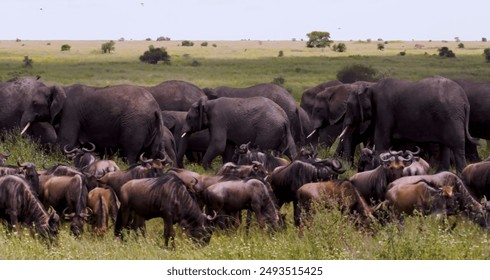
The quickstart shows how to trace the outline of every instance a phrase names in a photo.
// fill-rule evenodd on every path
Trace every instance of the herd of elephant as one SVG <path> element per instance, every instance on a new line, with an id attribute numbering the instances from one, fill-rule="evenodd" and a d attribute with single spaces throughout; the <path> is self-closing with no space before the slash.
<path id="1" fill-rule="evenodd" d="M 355 147 L 360 143 L 370 147 L 378 154 L 391 148 L 400 149 L 415 145 L 422 147 L 439 171 L 449 170 L 452 158 L 458 173 L 464 168 L 467 160 L 478 161 L 477 138 L 490 139 L 490 114 L 486 111 L 490 106 L 490 83 L 477 83 L 451 80 L 443 77 L 432 77 L 416 81 L 385 79 L 378 82 L 357 82 L 350 84 L 332 81 L 321 84 L 304 91 L 300 106 L 287 90 L 274 84 L 261 84 L 245 88 L 218 87 L 202 89 L 188 82 L 173 80 L 154 86 L 121 85 L 102 87 L 80 85 L 62 86 L 47 86 L 36 77 L 24 77 L 0 83 L 0 131 L 22 128 L 22 132 L 39 140 L 42 145 L 71 149 L 93 142 L 101 156 L 118 152 L 130 163 L 135 163 L 141 154 L 151 158 L 170 158 L 178 168 L 184 166 L 184 156 L 191 161 L 199 161 L 205 168 L 209 168 L 214 158 L 221 155 L 224 163 L 230 161 L 236 146 L 247 143 L 294 159 L 299 148 L 309 143 L 329 146 L 340 137 L 336 153 L 353 164 Z"/>

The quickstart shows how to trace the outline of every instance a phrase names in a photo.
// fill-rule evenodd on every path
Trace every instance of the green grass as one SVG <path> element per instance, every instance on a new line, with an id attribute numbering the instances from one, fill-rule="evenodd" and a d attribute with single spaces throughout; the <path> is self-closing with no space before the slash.
<path id="1" fill-rule="evenodd" d="M 78 83 L 97 86 L 121 84 L 153 85 L 167 80 L 178 79 L 193 83 L 200 87 L 214 87 L 224 85 L 242 87 L 271 81 L 279 76 L 285 79 L 284 85 L 298 101 L 303 90 L 322 82 L 335 79 L 337 71 L 347 65 L 358 63 L 372 66 L 384 76 L 414 80 L 434 75 L 487 81 L 490 74 L 490 63 L 485 63 L 482 53 L 488 43 L 476 42 L 465 42 L 465 49 L 457 49 L 457 43 L 395 41 L 385 45 L 385 51 L 377 51 L 377 42 L 346 42 L 347 52 L 337 53 L 327 49 L 306 49 L 305 42 L 263 41 L 209 42 L 208 47 L 203 47 L 196 40 L 194 47 L 180 47 L 178 42 L 156 42 L 136 41 L 116 42 L 114 54 L 100 54 L 100 47 L 103 41 L 52 41 L 49 46 L 47 41 L 0 41 L 0 80 L 6 80 L 17 76 L 38 75 L 48 84 L 68 85 Z M 132 235 L 125 241 L 114 240 L 112 232 L 101 238 L 93 237 L 88 227 L 81 239 L 75 239 L 69 233 L 68 225 L 64 224 L 57 244 L 49 247 L 43 242 L 31 237 L 27 229 L 20 236 L 12 236 L 0 225 L 0 259 L 187 259 L 191 260 L 208 259 L 256 260 L 261 259 L 480 259 L 490 259 L 490 246 L 488 242 L 488 232 L 463 218 L 451 218 L 446 222 L 430 217 L 408 217 L 402 231 L 396 223 L 383 226 L 375 225 L 371 229 L 359 230 L 340 211 L 323 209 L 316 214 L 312 227 L 299 238 L 299 232 L 292 224 L 292 208 L 289 204 L 280 211 L 287 214 L 288 229 L 272 234 L 259 230 L 255 224 L 247 237 L 244 227 L 232 232 L 215 231 L 208 247 L 199 247 L 187 238 L 176 224 L 175 250 L 163 248 L 163 224 L 160 218 L 148 221 L 147 239 Z M 4 135 L 0 145 L 0 151 L 7 151 L 12 154 L 8 163 L 31 161 L 39 168 L 57 163 L 64 163 L 68 160 L 59 152 L 47 154 L 35 144 L 18 136 L 19 131 Z M 166 47 L 172 58 L 172 65 L 150 65 L 139 62 L 138 58 L 151 44 L 157 47 Z M 457 59 L 443 59 L 436 56 L 437 47 L 448 46 L 456 53 Z M 22 60 L 26 54 L 33 60 L 35 65 L 29 69 L 22 68 Z M 485 141 L 478 149 L 483 157 L 489 156 Z M 206 172 L 199 165 L 187 165 L 189 169 L 202 173 Z M 330 157 L 335 149 L 319 151 L 321 157 Z M 72 47 L 70 52 L 60 52 L 60 46 L 66 43 Z M 115 159 L 122 169 L 128 167 L 121 160 Z M 348 170 L 342 177 L 347 178 L 356 171 Z M 192 60 L 197 60 L 201 66 L 191 67 Z M 415 43 L 424 45 L 424 49 L 415 49 Z M 220 163 L 217 159 L 212 165 L 216 170 Z M 397 54 L 405 50 L 408 54 L 402 57 Z M 277 57 L 279 50 L 283 51 L 284 57 Z M 456 222 L 456 227 L 452 230 L 450 225 Z"/>

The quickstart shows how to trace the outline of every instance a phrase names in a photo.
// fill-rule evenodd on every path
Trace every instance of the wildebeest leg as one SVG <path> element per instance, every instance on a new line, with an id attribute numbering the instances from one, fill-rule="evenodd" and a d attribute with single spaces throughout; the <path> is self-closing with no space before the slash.
<path id="1" fill-rule="evenodd" d="M 115 222 L 114 231 L 115 237 L 122 239 L 123 239 L 122 230 L 124 228 L 128 228 L 129 211 L 121 206 L 117 213 L 116 224 Z"/>
<path id="2" fill-rule="evenodd" d="M 252 211 L 251 210 L 247 210 L 246 225 L 246 235 L 250 234 L 249 233 L 251 222 L 252 215 Z"/>
<path id="3" fill-rule="evenodd" d="M 17 235 L 19 235 L 20 231 L 20 226 L 18 221 L 17 212 L 15 209 L 8 209 L 6 212 L 10 219 L 10 221 L 8 224 L 8 228 L 9 232 L 11 232 L 15 229 Z"/>
<path id="4" fill-rule="evenodd" d="M 299 206 L 299 202 L 295 200 L 294 202 L 293 200 L 293 207 L 294 223 L 296 227 L 299 227 L 300 225 L 300 219 L 301 211 Z"/>
<path id="5" fill-rule="evenodd" d="M 164 227 L 164 233 L 165 247 L 168 248 L 169 239 L 170 241 L 171 239 L 172 247 L 173 248 L 175 248 L 175 244 L 174 242 L 175 236 L 175 232 L 173 228 L 173 220 L 171 216 L 167 215 L 165 215 L 164 219 L 163 217 Z"/>

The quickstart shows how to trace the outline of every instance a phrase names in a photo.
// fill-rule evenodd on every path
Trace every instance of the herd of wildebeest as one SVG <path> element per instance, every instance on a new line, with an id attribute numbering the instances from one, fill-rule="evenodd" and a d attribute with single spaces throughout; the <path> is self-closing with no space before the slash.
<path id="1" fill-rule="evenodd" d="M 37 141 L 46 151 L 61 150 L 73 163 L 39 167 L 30 162 L 7 165 L 8 151 L 0 151 L 0 215 L 10 231 L 17 232 L 24 226 L 44 238 L 53 239 L 59 234 L 60 222 L 69 222 L 71 233 L 78 238 L 86 225 L 95 234 L 103 236 L 113 224 L 115 237 L 123 239 L 129 229 L 145 236 L 145 220 L 159 217 L 163 219 L 165 246 L 175 235 L 173 225 L 178 223 L 190 237 L 200 243 L 207 244 L 215 228 L 234 229 L 240 225 L 243 210 L 247 210 L 246 226 L 248 231 L 253 213 L 261 229 L 276 230 L 285 226 L 286 216 L 279 211 L 285 203 L 293 203 L 294 226 L 311 226 L 312 206 L 337 207 L 352 219 L 357 226 L 366 227 L 376 221 L 385 223 L 389 217 L 402 221 L 404 216 L 419 213 L 423 215 L 461 215 L 487 229 L 490 225 L 490 205 L 485 201 L 490 193 L 490 161 L 481 160 L 477 150 L 479 139 L 490 139 L 490 84 L 431 77 L 416 81 L 406 81 L 389 78 L 374 82 L 342 83 L 338 81 L 329 81 L 308 89 L 302 94 L 300 106 L 287 90 L 274 84 L 261 84 L 245 88 L 218 87 L 202 89 L 188 82 L 174 80 L 148 87 L 129 85 L 95 87 L 82 85 L 48 86 L 38 78 L 24 77 L 0 83 L 0 128 L 3 132 L 16 131 Z M 215 174 L 200 174 L 184 168 L 186 163 L 195 162 L 209 170 L 219 155 L 223 163 Z M 336 150 L 333 158 L 319 158 L 317 148 L 330 148 L 336 142 Z M 131 165 L 122 171 L 111 158 L 116 153 Z M 358 172 L 347 179 L 339 179 L 346 169 L 357 166 Z"/>

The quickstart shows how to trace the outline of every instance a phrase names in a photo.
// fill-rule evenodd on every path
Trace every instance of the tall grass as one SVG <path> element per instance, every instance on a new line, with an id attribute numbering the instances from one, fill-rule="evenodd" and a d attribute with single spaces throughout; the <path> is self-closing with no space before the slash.
<path id="1" fill-rule="evenodd" d="M 179 47 L 177 42 L 116 42 L 116 51 L 112 54 L 100 54 L 100 41 L 61 42 L 33 41 L 14 42 L 0 41 L 0 80 L 27 75 L 40 75 L 47 83 L 65 85 L 78 83 L 97 86 L 103 86 L 123 83 L 150 85 L 173 79 L 185 80 L 202 87 L 214 87 L 224 85 L 242 87 L 272 81 L 279 76 L 285 79 L 284 87 L 291 91 L 298 102 L 303 90 L 325 81 L 335 79 L 338 70 L 347 65 L 360 63 L 372 66 L 385 76 L 413 80 L 435 75 L 486 81 L 490 75 L 490 66 L 481 55 L 485 46 L 481 42 L 465 43 L 465 49 L 456 51 L 457 59 L 442 59 L 433 55 L 443 42 L 423 42 L 425 49 L 414 49 L 415 42 L 389 42 L 383 52 L 378 51 L 375 43 L 346 42 L 348 52 L 340 54 L 327 50 L 307 49 L 304 42 L 259 42 L 255 41 L 223 42 L 208 42 L 218 47 L 200 47 L 197 41 L 194 47 Z M 287 205 L 280 210 L 287 215 L 287 228 L 274 233 L 264 232 L 254 223 L 249 235 L 242 226 L 235 231 L 215 231 L 208 246 L 200 247 L 192 242 L 176 224 L 175 250 L 164 248 L 162 219 L 148 220 L 146 239 L 132 234 L 124 241 L 115 240 L 111 232 L 101 238 L 93 235 L 87 226 L 81 239 L 75 239 L 69 232 L 69 225 L 64 223 L 57 243 L 49 246 L 44 242 L 30 236 L 27 230 L 17 236 L 7 232 L 6 227 L 0 227 L 0 259 L 187 259 L 191 260 L 208 259 L 256 260 L 265 259 L 490 259 L 488 232 L 462 217 L 452 217 L 447 220 L 440 220 L 433 217 L 407 217 L 403 228 L 397 223 L 373 226 L 367 229 L 358 229 L 349 218 L 336 209 L 320 209 L 315 216 L 311 227 L 300 236 L 298 229 L 292 225 L 292 205 Z M 7 163 L 34 162 L 38 168 L 68 161 L 60 151 L 46 152 L 34 142 L 19 136 L 19 130 L 1 135 L 0 151 L 7 151 L 12 155 Z M 172 65 L 149 65 L 139 62 L 138 58 L 151 43 L 158 47 L 166 47 L 172 58 Z M 35 61 L 32 69 L 26 69 L 20 64 L 25 54 Z M 206 173 L 199 165 L 189 164 L 188 168 L 199 173 Z M 335 149 L 322 149 L 319 156 L 330 157 Z M 65 43 L 71 44 L 71 52 L 60 52 L 60 46 Z M 489 154 L 484 141 L 479 148 L 484 157 Z M 115 159 L 122 169 L 128 167 L 119 158 Z M 349 170 L 342 177 L 347 178 L 356 171 Z M 212 164 L 215 170 L 220 164 L 219 159 Z M 277 57 L 278 50 L 283 50 L 285 56 Z M 397 55 L 402 50 L 407 50 L 407 56 Z M 201 66 L 191 66 L 193 60 L 197 60 Z"/>

